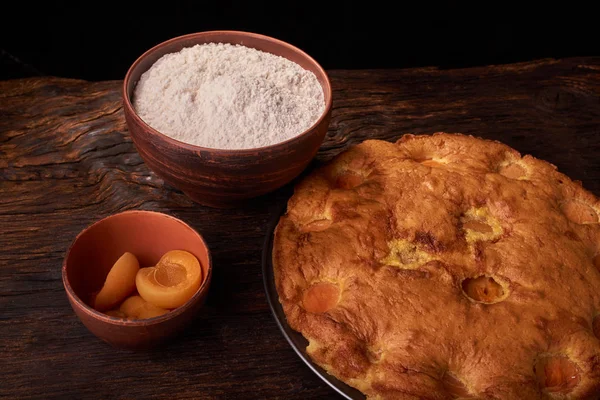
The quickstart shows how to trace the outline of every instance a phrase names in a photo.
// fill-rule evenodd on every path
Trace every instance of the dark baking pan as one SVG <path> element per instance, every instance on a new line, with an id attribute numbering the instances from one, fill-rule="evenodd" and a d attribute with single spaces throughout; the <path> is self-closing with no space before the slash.
<path id="1" fill-rule="evenodd" d="M 287 204 L 284 203 L 274 214 L 272 221 L 270 221 L 263 249 L 262 264 L 264 285 L 267 299 L 272 312 L 279 327 L 284 336 L 297 354 L 313 372 L 331 387 L 345 398 L 352 400 L 364 400 L 365 396 L 360 392 L 335 378 L 313 362 L 305 350 L 309 342 L 299 333 L 293 330 L 288 324 L 283 310 L 279 301 L 274 279 L 272 260 L 273 237 L 274 231 L 280 217 L 285 211 Z"/>

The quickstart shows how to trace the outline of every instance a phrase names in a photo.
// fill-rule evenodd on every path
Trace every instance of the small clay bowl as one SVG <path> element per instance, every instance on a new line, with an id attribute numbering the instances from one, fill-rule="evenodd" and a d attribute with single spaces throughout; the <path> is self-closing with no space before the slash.
<path id="1" fill-rule="evenodd" d="M 63 283 L 71 306 L 84 325 L 99 338 L 118 348 L 141 349 L 153 347 L 180 331 L 192 320 L 205 301 L 210 284 L 212 272 L 211 258 L 208 248 L 201 235 L 192 228 L 177 218 L 162 213 L 147 211 L 127 211 L 104 218 L 84 229 L 76 238 L 67 252 L 63 263 L 62 272 Z M 138 258 L 141 267 L 154 266 L 165 252 L 176 249 L 185 250 L 195 255 L 201 263 L 204 278 L 200 288 L 188 302 L 164 315 L 154 318 L 139 320 L 129 320 L 107 316 L 88 305 L 92 294 L 101 288 L 108 273 L 115 261 L 126 251 L 133 253 Z"/>
<path id="2" fill-rule="evenodd" d="M 130 134 L 138 152 L 149 168 L 171 185 L 181 190 L 194 201 L 205 205 L 224 208 L 240 205 L 243 201 L 272 191 L 284 185 L 300 174 L 314 157 L 326 134 L 330 122 L 332 94 L 331 87 L 327 74 L 317 62 L 304 52 L 285 42 L 269 37 L 252 33 L 233 31 L 208 31 L 177 37 L 157 45 L 140 56 L 129 69 L 123 83 L 123 100 L 125 117 Z M 186 47 L 210 42 L 238 44 L 264 51 L 286 58 L 313 72 L 322 86 L 325 100 L 325 111 L 317 122 L 307 130 L 288 140 L 271 146 L 245 150 L 225 150 L 205 148 L 184 143 L 171 138 L 150 127 L 137 115 L 132 105 L 132 97 L 135 86 L 141 76 L 163 55 L 179 51 Z"/>

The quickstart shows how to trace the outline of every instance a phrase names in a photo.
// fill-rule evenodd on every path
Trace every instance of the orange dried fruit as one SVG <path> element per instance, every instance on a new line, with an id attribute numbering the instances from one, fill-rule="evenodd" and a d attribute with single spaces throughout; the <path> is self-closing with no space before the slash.
<path id="1" fill-rule="evenodd" d="M 306 311 L 313 313 L 323 313 L 335 307 L 339 301 L 340 294 L 340 290 L 338 286 L 327 282 L 320 282 L 311 286 L 304 292 L 303 299 L 303 305 Z"/>
<path id="2" fill-rule="evenodd" d="M 462 287 L 465 294 L 470 298 L 476 301 L 489 304 L 496 302 L 504 296 L 504 288 L 491 277 L 485 276 L 481 276 L 476 278 L 467 278 L 462 283 Z"/>
<path id="3" fill-rule="evenodd" d="M 104 311 L 111 310 L 123 301 L 128 296 L 135 291 L 136 283 L 136 276 L 139 270 L 139 262 L 133 253 L 125 252 L 115 263 L 107 275 L 104 285 L 92 300 L 92 304 L 95 309 L 99 311 Z"/>
<path id="4" fill-rule="evenodd" d="M 176 308 L 186 303 L 196 292 L 200 287 L 203 277 L 201 266 L 197 258 L 189 252 L 180 250 L 174 250 L 168 252 L 162 256 L 156 266 L 147 268 L 143 268 L 138 271 L 136 279 L 137 290 L 142 298 L 158 307 L 171 309 Z"/>
<path id="5" fill-rule="evenodd" d="M 569 393 L 579 383 L 580 377 L 577 366 L 566 357 L 554 356 L 541 358 L 536 364 L 534 369 L 540 386 L 550 392 L 561 393 Z"/>
<path id="6" fill-rule="evenodd" d="M 143 319 L 155 317 L 165 314 L 170 311 L 156 306 L 146 301 L 138 295 L 134 295 L 126 299 L 121 305 L 119 311 L 128 317 L 134 319 Z"/>

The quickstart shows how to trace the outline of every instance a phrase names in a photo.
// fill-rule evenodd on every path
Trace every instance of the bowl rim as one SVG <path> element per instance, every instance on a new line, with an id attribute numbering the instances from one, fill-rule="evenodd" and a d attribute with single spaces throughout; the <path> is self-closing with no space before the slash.
<path id="1" fill-rule="evenodd" d="M 250 32 L 233 30 L 214 30 L 191 33 L 175 37 L 159 43 L 141 54 L 129 67 L 122 84 L 122 97 L 124 106 L 138 125 L 142 125 L 148 132 L 165 140 L 173 145 L 179 146 L 191 151 L 206 151 L 225 156 L 234 155 L 255 155 L 257 150 L 264 150 L 275 151 L 283 149 L 300 140 L 319 126 L 331 111 L 332 105 L 332 90 L 329 77 L 325 70 L 315 59 L 299 48 L 287 42 L 265 35 Z M 243 37 L 249 37 L 272 42 L 295 51 L 312 63 L 323 76 L 325 81 L 321 84 L 326 99 L 324 110 L 319 119 L 308 128 L 291 138 L 284 141 L 267 146 L 254 148 L 232 149 L 222 149 L 203 147 L 183 142 L 173 138 L 155 129 L 142 120 L 136 111 L 127 92 L 127 87 L 131 79 L 132 71 L 146 58 L 163 47 L 187 39 L 205 36 L 218 36 L 221 35 L 235 35 Z M 218 41 L 210 43 L 224 43 Z"/>
<path id="2" fill-rule="evenodd" d="M 112 325 L 123 326 L 146 326 L 159 324 L 172 319 L 178 316 L 184 312 L 200 299 L 204 292 L 208 290 L 212 276 L 212 258 L 210 250 L 206 243 L 203 236 L 195 229 L 180 219 L 162 212 L 147 210 L 127 210 L 117 213 L 108 215 L 90 224 L 79 232 L 69 246 L 63 259 L 62 270 L 62 279 L 64 288 L 69 298 L 84 312 L 93 318 Z M 67 261 L 74 246 L 80 237 L 95 226 L 111 218 L 125 214 L 155 214 L 159 216 L 169 218 L 181 224 L 189 229 L 198 236 L 206 250 L 208 259 L 207 272 L 199 288 L 187 302 L 165 314 L 155 317 L 144 319 L 138 319 L 132 320 L 110 316 L 96 310 L 84 302 L 74 291 L 69 281 L 67 274 Z"/>

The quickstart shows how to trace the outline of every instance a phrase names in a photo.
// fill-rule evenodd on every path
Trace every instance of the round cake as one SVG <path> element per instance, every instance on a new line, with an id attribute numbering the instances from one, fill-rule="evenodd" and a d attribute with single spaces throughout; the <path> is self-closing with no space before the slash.
<path id="1" fill-rule="evenodd" d="M 405 135 L 395 143 L 370 139 L 349 149 L 299 183 L 275 231 L 273 258 L 275 284 L 289 325 L 308 340 L 307 352 L 312 360 L 338 379 L 362 391 L 369 399 L 600 399 L 600 201 L 548 163 L 520 153 L 504 144 L 464 135 L 439 133 L 432 136 Z"/>

